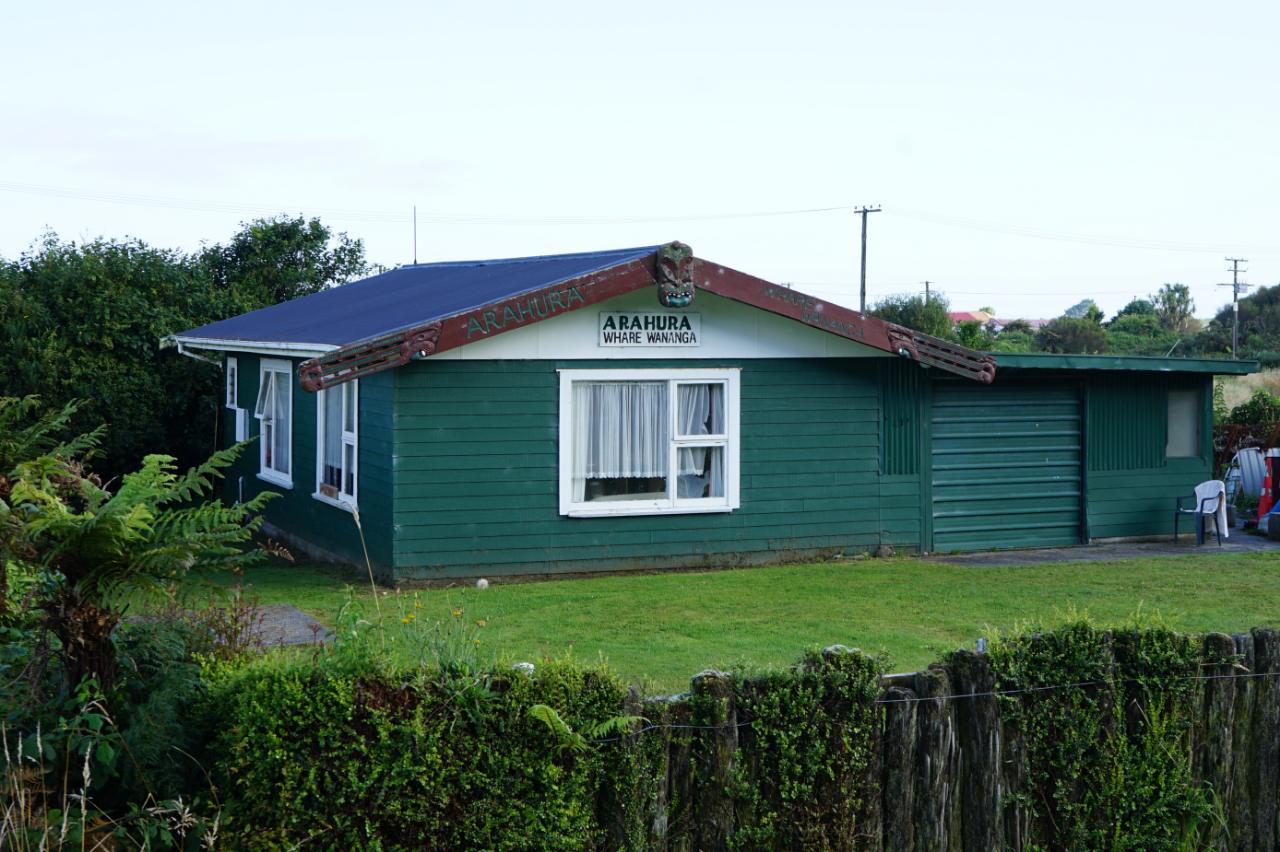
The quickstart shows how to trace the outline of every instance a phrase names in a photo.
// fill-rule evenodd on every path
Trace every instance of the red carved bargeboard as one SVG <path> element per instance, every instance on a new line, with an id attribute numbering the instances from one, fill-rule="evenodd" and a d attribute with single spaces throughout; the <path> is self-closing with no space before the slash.
<path id="1" fill-rule="evenodd" d="M 657 254 L 645 257 L 439 319 L 347 345 L 302 364 L 298 370 L 304 390 L 316 391 L 405 364 L 411 360 L 466 345 L 645 288 L 658 289 Z M 988 355 L 866 315 L 719 265 L 695 258 L 691 260 L 693 287 L 799 321 L 810 326 L 933 367 L 987 384 L 995 378 L 995 360 Z"/>

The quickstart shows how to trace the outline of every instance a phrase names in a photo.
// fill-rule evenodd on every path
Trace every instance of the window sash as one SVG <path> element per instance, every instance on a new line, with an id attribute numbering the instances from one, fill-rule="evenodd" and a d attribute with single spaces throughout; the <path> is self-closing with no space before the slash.
<path id="1" fill-rule="evenodd" d="M 288 362 L 264 359 L 260 363 L 260 385 L 254 413 L 260 424 L 259 433 L 260 477 L 292 488 L 291 469 L 292 440 L 292 368 Z"/>
<path id="2" fill-rule="evenodd" d="M 706 370 L 561 370 L 561 513 L 575 515 L 656 514 L 695 511 L 729 511 L 738 507 L 738 465 L 737 434 L 739 410 L 737 390 L 739 371 L 735 369 L 710 369 Z M 666 387 L 667 446 L 665 494 L 659 499 L 590 501 L 583 499 L 583 487 L 587 478 L 579 476 L 585 414 L 574 404 L 584 396 L 577 389 L 585 383 L 638 383 L 662 382 Z M 721 416 L 722 431 L 711 434 L 681 434 L 679 404 L 681 387 L 711 385 L 718 389 L 711 392 L 723 409 Z M 708 480 L 720 494 L 703 497 L 681 497 L 681 477 L 691 475 L 681 473 L 682 449 L 686 468 L 693 457 L 694 450 L 716 449 L 710 460 L 717 480 Z"/>
<path id="3" fill-rule="evenodd" d="M 323 501 L 351 505 L 356 504 L 358 488 L 358 381 L 352 381 L 317 393 L 317 476 L 315 497 Z"/>
<path id="4" fill-rule="evenodd" d="M 238 409 L 238 359 L 230 356 L 226 358 L 225 379 L 226 384 L 225 389 L 225 407 L 233 409 Z"/>

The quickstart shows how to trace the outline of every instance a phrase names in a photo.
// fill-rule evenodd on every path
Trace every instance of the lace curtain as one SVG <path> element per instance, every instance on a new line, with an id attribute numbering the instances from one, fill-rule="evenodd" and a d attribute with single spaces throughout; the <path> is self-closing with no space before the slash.
<path id="1" fill-rule="evenodd" d="M 574 500 L 583 500 L 586 479 L 653 478 L 668 476 L 668 450 L 670 445 L 667 391 L 666 382 L 594 382 L 574 384 L 573 407 L 575 421 Z"/>
<path id="2" fill-rule="evenodd" d="M 670 427 L 668 382 L 578 382 L 573 385 L 574 448 L 573 471 L 574 502 L 583 502 L 587 480 L 623 478 L 644 479 L 669 477 Z M 676 421 L 679 437 L 718 436 L 726 434 L 723 384 L 690 384 L 677 386 Z M 720 446 L 680 446 L 677 451 L 677 496 L 684 498 L 724 497 L 724 448 Z"/>
<path id="3" fill-rule="evenodd" d="M 682 437 L 709 435 L 721 435 L 725 434 L 724 387 L 720 384 L 689 384 L 678 386 L 678 434 Z M 679 478 L 677 496 L 683 498 L 724 497 L 723 447 L 682 447 L 678 449 L 677 466 Z"/>
<path id="4" fill-rule="evenodd" d="M 324 391 L 323 456 L 322 482 L 342 491 L 343 443 L 342 439 L 343 425 L 343 404 L 344 386 Z"/>

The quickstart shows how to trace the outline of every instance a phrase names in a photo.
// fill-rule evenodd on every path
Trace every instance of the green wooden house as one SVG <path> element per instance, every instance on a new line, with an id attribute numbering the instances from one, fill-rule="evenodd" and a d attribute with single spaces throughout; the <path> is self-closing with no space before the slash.
<path id="1" fill-rule="evenodd" d="M 1170 535 L 1174 500 L 1211 475 L 1211 376 L 1249 372 L 1256 364 L 1231 361 L 973 352 L 693 256 L 686 246 L 677 244 L 616 251 L 477 262 L 414 265 L 175 335 L 181 351 L 221 360 L 227 380 L 222 432 L 226 443 L 256 438 L 227 480 L 227 499 L 246 499 L 265 488 L 282 494 L 265 510 L 268 533 L 311 557 L 364 565 L 364 548 L 380 577 L 399 579 L 748 564 L 861 552 L 882 545 L 925 552 L 1083 544 L 1097 539 Z"/>

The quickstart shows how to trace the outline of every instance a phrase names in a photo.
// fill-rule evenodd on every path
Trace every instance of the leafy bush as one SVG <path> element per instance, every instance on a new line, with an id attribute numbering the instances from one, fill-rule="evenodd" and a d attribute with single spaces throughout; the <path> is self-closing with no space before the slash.
<path id="1" fill-rule="evenodd" d="M 1247 401 L 1236 406 L 1231 410 L 1227 418 L 1228 423 L 1243 425 L 1251 425 L 1269 423 L 1280 421 L 1280 398 L 1264 389 L 1258 388 Z"/>
<path id="2" fill-rule="evenodd" d="M 865 832 L 864 811 L 879 782 L 868 776 L 884 713 L 876 704 L 882 667 L 876 659 L 835 649 L 828 653 L 810 652 L 791 670 L 735 679 L 734 696 L 740 724 L 740 753 L 731 790 L 740 827 L 733 840 L 738 848 L 800 849 L 853 849 L 861 832 Z"/>
<path id="3" fill-rule="evenodd" d="M 1032 834 L 1062 849 L 1182 848 L 1212 816 L 1210 792 L 1193 780 L 1189 735 L 1196 716 L 1200 654 L 1195 639 L 1158 627 L 1105 631 L 1079 619 L 1053 629 L 1000 639 L 988 649 L 1000 696 L 1001 716 L 1021 736 L 1027 756 L 1028 777 L 1024 789 L 1014 792 L 1009 800 L 1030 815 Z"/>
<path id="4" fill-rule="evenodd" d="M 603 835 L 594 806 L 607 777 L 610 747 L 584 752 L 564 749 L 529 708 L 537 704 L 550 705 L 569 726 L 586 727 L 616 715 L 626 691 L 609 675 L 561 663 L 540 666 L 535 678 L 516 671 L 462 680 L 445 673 L 423 671 L 407 677 L 380 670 L 357 670 L 340 657 L 325 657 L 318 664 L 272 660 L 248 666 L 213 668 L 208 709 L 218 720 L 213 752 L 214 778 L 229 799 L 224 828 L 237 843 L 263 848 L 292 848 L 305 841 L 329 848 L 405 848 L 576 849 L 590 846 Z"/>

